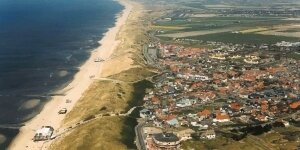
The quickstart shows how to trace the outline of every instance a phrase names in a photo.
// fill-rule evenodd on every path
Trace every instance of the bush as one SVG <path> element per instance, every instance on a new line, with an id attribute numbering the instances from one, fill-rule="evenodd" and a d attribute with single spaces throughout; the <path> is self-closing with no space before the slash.
<path id="1" fill-rule="evenodd" d="M 90 115 L 83 120 L 86 121 L 96 118 L 95 117 L 95 115 Z"/>
<path id="2" fill-rule="evenodd" d="M 99 110 L 102 111 L 103 111 L 107 109 L 107 108 L 108 107 L 104 106 Z"/>

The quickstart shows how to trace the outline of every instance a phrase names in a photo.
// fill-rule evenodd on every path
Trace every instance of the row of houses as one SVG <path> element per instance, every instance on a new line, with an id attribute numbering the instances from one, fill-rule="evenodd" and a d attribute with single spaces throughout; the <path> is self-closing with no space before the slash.
<path id="1" fill-rule="evenodd" d="M 158 44 L 156 47 L 160 50 L 160 56 L 157 62 L 166 69 L 163 74 L 156 78 L 155 85 L 153 89 L 148 92 L 144 98 L 144 108 L 140 113 L 140 117 L 148 119 L 149 125 L 164 128 L 171 128 L 185 127 L 205 133 L 210 132 L 224 125 L 247 124 L 256 124 L 275 120 L 281 117 L 295 112 L 300 109 L 300 90 L 299 60 L 286 59 L 282 59 L 271 64 L 267 60 L 274 59 L 274 55 L 269 55 L 259 51 L 251 52 L 244 50 L 242 46 L 232 45 L 227 46 L 221 45 L 213 49 L 197 48 L 186 48 L 180 45 Z M 254 61 L 259 60 L 260 64 L 244 62 L 244 58 L 249 59 Z M 225 60 L 218 57 L 226 56 Z M 209 136 L 210 139 L 216 136 Z"/>

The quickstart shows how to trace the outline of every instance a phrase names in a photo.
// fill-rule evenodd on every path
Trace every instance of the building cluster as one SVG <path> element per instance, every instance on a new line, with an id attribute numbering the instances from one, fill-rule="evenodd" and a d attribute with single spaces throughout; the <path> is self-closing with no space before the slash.
<path id="1" fill-rule="evenodd" d="M 154 79 L 155 85 L 153 89 L 149 90 L 144 98 L 144 109 L 140 111 L 140 116 L 148 121 L 146 126 L 159 128 L 163 131 L 171 131 L 174 135 L 169 132 L 166 136 L 164 132 L 160 133 L 150 134 L 150 146 L 156 145 L 157 146 L 167 144 L 178 146 L 176 141 L 190 139 L 192 135 L 197 135 L 203 139 L 214 139 L 216 136 L 216 132 L 230 127 L 244 126 L 266 124 L 271 124 L 277 122 L 287 125 L 290 118 L 300 110 L 300 61 L 287 58 L 280 58 L 275 61 L 276 53 L 265 53 L 261 49 L 250 51 L 245 49 L 243 46 L 218 44 L 214 43 L 218 46 L 211 48 L 187 48 L 182 46 L 165 44 L 159 44 L 156 46 L 159 51 L 159 56 L 157 62 L 160 66 L 164 66 L 164 72 Z M 185 134 L 174 134 L 186 129 L 193 130 Z M 163 144 L 157 141 L 168 141 Z"/>

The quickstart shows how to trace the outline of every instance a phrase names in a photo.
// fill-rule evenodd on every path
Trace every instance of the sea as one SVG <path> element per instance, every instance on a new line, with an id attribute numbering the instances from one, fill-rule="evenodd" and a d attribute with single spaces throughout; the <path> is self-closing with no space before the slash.
<path id="1" fill-rule="evenodd" d="M 17 128 L 40 112 L 44 104 L 50 100 L 51 96 L 59 94 L 55 91 L 61 89 L 69 83 L 77 72 L 79 67 L 88 59 L 92 50 L 99 46 L 98 42 L 109 28 L 114 26 L 117 17 L 124 8 L 117 2 L 113 0 L 0 0 L 0 149 L 6 149 L 9 144 L 19 131 Z"/>

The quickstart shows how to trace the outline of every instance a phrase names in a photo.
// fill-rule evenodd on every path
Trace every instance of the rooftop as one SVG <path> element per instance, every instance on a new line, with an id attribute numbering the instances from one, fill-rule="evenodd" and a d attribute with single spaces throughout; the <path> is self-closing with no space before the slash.
<path id="1" fill-rule="evenodd" d="M 161 142 L 174 142 L 179 141 L 179 139 L 175 134 L 171 133 L 160 133 L 158 134 L 154 134 L 154 139 Z"/>

